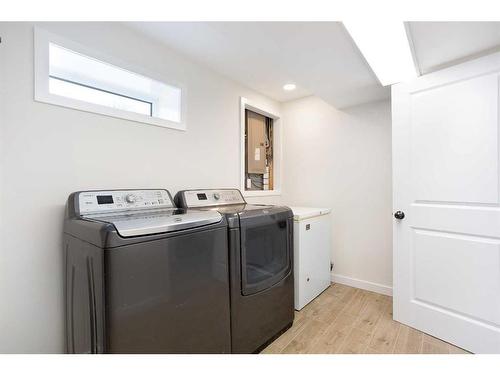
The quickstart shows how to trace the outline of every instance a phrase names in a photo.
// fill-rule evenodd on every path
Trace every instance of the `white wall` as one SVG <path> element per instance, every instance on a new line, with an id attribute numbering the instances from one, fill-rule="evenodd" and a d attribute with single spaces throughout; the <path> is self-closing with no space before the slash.
<path id="1" fill-rule="evenodd" d="M 282 202 L 286 204 L 317 207 L 331 207 L 333 240 L 332 257 L 337 281 L 383 292 L 390 293 L 392 284 L 392 235 L 391 154 L 391 123 L 390 102 L 386 101 L 355 107 L 342 111 L 337 110 L 317 97 L 308 97 L 284 104 L 282 108 L 285 129 L 283 149 L 284 171 Z"/>
<path id="2" fill-rule="evenodd" d="M 182 132 L 74 110 L 33 101 L 33 23 L 0 23 L 0 136 L 1 227 L 0 232 L 0 352 L 62 352 L 64 339 L 63 290 L 62 224 L 64 205 L 68 195 L 75 190 L 106 188 L 133 188 L 166 187 L 173 193 L 182 188 L 207 187 L 239 187 L 239 97 L 244 96 L 269 108 L 274 112 L 280 112 L 280 105 L 185 59 L 153 41 L 149 40 L 119 24 L 100 23 L 44 24 L 39 26 L 153 72 L 155 78 L 176 81 L 186 85 L 188 92 L 187 132 Z"/>

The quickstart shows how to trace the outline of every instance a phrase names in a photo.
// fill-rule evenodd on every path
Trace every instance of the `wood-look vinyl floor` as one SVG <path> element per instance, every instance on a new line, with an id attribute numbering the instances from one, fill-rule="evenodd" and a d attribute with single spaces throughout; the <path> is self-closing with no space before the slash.
<path id="1" fill-rule="evenodd" d="M 464 350 L 414 329 L 392 320 L 392 298 L 387 296 L 339 284 L 333 284 L 326 291 L 296 314 L 293 326 L 268 346 L 261 353 L 267 354 L 355 354 L 467 354 Z"/>

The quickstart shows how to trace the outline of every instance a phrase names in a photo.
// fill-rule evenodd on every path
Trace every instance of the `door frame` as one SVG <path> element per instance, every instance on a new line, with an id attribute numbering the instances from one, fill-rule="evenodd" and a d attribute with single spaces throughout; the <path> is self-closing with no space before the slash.
<path id="1" fill-rule="evenodd" d="M 248 99 L 244 97 L 240 97 L 240 190 L 244 197 L 280 196 L 282 183 L 282 165 L 283 155 L 282 146 L 283 142 L 282 121 L 280 113 L 262 104 Z M 269 118 L 273 119 L 273 163 L 274 183 L 273 190 L 247 190 L 245 178 L 245 156 L 246 152 L 245 139 L 245 121 L 246 117 L 245 112 L 247 109 L 254 112 Z"/>

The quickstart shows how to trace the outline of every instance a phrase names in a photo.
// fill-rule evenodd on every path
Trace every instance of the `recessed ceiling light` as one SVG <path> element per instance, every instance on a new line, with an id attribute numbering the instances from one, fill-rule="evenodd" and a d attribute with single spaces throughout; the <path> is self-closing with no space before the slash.
<path id="1" fill-rule="evenodd" d="M 291 91 L 296 89 L 296 85 L 292 83 L 288 83 L 290 84 L 285 84 L 283 87 L 284 90 L 287 91 Z"/>
<path id="2" fill-rule="evenodd" d="M 415 78 L 417 74 L 404 24 L 403 22 L 387 21 L 376 22 L 356 21 L 342 22 L 382 85 L 385 86 Z"/>

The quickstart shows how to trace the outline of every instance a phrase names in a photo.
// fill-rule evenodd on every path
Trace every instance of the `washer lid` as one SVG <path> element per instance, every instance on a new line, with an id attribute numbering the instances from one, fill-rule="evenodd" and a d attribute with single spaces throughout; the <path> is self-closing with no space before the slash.
<path id="1" fill-rule="evenodd" d="M 297 221 L 314 217 L 328 214 L 331 212 L 331 208 L 321 208 L 303 207 L 299 207 L 289 206 L 292 211 L 294 216 L 294 220 Z"/>
<path id="2" fill-rule="evenodd" d="M 216 211 L 188 211 L 181 209 L 171 209 L 167 210 L 155 210 L 136 212 L 130 212 L 113 215 L 88 215 L 85 219 L 113 224 L 120 236 L 125 237 L 129 237 L 170 232 L 199 227 L 206 225 L 220 222 L 222 218 L 221 214 Z"/>

